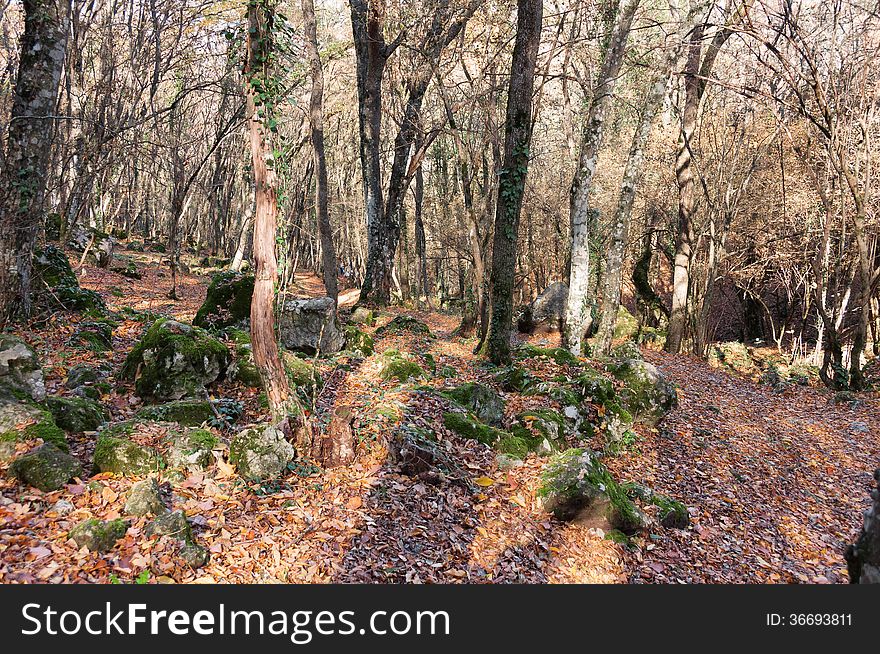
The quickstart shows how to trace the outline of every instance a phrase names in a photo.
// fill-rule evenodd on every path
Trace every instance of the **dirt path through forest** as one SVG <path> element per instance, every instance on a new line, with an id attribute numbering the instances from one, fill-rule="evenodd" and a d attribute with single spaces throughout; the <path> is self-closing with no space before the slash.
<path id="1" fill-rule="evenodd" d="M 864 397 L 857 403 L 835 403 L 829 391 L 793 386 L 780 393 L 765 385 L 712 367 L 696 358 L 647 352 L 645 356 L 661 368 L 679 387 L 680 404 L 655 433 L 648 434 L 638 453 L 614 463 L 623 476 L 640 479 L 659 491 L 669 493 L 696 509 L 691 530 L 665 531 L 652 536 L 653 546 L 630 575 L 633 582 L 748 582 L 823 583 L 847 581 L 843 552 L 861 525 L 861 514 L 868 507 L 873 470 L 880 465 L 880 417 L 877 397 Z"/>

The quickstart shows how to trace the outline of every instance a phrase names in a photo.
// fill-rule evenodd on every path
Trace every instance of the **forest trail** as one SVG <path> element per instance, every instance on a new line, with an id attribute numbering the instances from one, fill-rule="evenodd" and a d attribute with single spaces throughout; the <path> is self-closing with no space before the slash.
<path id="1" fill-rule="evenodd" d="M 457 316 L 389 309 L 376 328 L 402 312 L 425 320 L 436 338 L 405 332 L 376 335 L 376 354 L 347 364 L 319 359 L 325 383 L 310 410 L 322 425 L 339 405 L 352 407 L 361 451 L 356 464 L 321 473 L 305 465 L 283 480 L 255 486 L 242 482 L 227 464 L 212 475 L 197 473 L 163 488 L 175 507 L 186 511 L 199 541 L 212 552 L 210 562 L 200 570 L 181 569 L 169 548 L 143 537 L 143 519 L 136 520 L 111 555 L 76 550 L 66 535 L 71 526 L 86 517 L 119 518 L 132 480 L 101 473 L 52 493 L 24 489 L 0 476 L 0 551 L 4 552 L 0 581 L 90 582 L 131 581 L 147 568 L 161 582 L 415 582 L 443 583 L 846 582 L 843 552 L 859 527 L 880 447 L 869 435 L 880 433 L 876 395 L 856 406 L 830 403 L 830 392 L 791 386 L 781 393 L 689 357 L 645 351 L 645 357 L 660 367 L 679 387 L 680 404 L 656 430 L 640 427 L 636 449 L 605 460 L 619 480 L 640 482 L 683 501 L 691 510 L 692 526 L 684 530 L 654 529 L 624 545 L 605 539 L 603 532 L 549 518 L 535 496 L 544 459 L 532 455 L 521 465 L 502 470 L 490 449 L 450 433 L 443 425 L 444 402 L 427 388 L 490 380 L 493 370 L 472 353 L 473 340 L 452 337 Z M 170 278 L 144 255 L 141 281 L 90 268 L 82 283 L 100 292 L 115 311 L 130 307 L 189 320 L 203 299 L 208 278 L 183 273 L 179 278 L 180 301 L 167 300 Z M 403 472 L 387 446 L 397 429 L 423 427 L 433 430 L 463 479 L 480 480 L 477 493 L 452 480 Z M 43 358 L 49 392 L 62 393 L 65 371 L 76 362 L 100 363 L 106 356 L 64 346 L 77 321 L 54 316 L 25 335 Z M 419 386 L 380 379 L 380 354 L 391 347 L 433 360 L 439 372 Z M 139 408 L 129 385 L 119 381 L 104 401 L 116 422 L 131 417 Z M 110 362 L 115 370 L 145 327 L 125 318 L 115 330 Z M 215 396 L 239 399 L 245 406 L 244 422 L 261 418 L 257 391 L 226 382 L 214 389 Z M 506 393 L 506 415 L 539 408 L 546 397 Z M 537 358 L 527 364 L 537 377 L 548 379 L 565 372 L 547 358 Z M 322 283 L 312 275 L 297 275 L 292 293 L 319 296 Z M 93 434 L 71 442 L 71 450 L 88 464 Z M 139 435 L 146 441 L 163 437 L 161 425 Z M 556 335 L 531 337 L 536 345 L 555 345 Z M 51 508 L 62 498 L 73 508 L 62 513 Z M 344 291 L 345 306 L 356 300 L 356 291 Z"/>
<path id="2" fill-rule="evenodd" d="M 880 405 L 875 394 L 854 403 L 834 403 L 832 392 L 795 385 L 779 392 L 744 377 L 714 368 L 699 359 L 648 351 L 644 354 L 679 386 L 679 408 L 668 415 L 657 433 L 647 433 L 639 454 L 631 455 L 611 466 L 624 475 L 638 473 L 644 483 L 678 498 L 696 510 L 690 530 L 660 533 L 631 576 L 634 582 L 844 583 L 848 581 L 843 553 L 861 524 L 861 515 L 868 506 L 873 471 L 880 460 Z"/>

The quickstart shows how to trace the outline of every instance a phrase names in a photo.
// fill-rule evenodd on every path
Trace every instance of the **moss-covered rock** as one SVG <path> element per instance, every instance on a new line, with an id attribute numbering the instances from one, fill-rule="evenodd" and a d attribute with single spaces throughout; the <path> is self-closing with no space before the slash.
<path id="1" fill-rule="evenodd" d="M 74 397 L 65 398 L 59 397 L 48 397 L 47 405 L 58 427 L 69 433 L 79 433 L 97 430 L 109 417 L 104 408 L 96 402 L 90 399 Z"/>
<path id="2" fill-rule="evenodd" d="M 528 410 L 518 414 L 511 432 L 529 440 L 530 449 L 546 455 L 566 449 L 566 432 L 568 427 L 565 417 L 557 412 L 549 409 Z"/>
<path id="3" fill-rule="evenodd" d="M 250 312 L 255 280 L 253 275 L 228 271 L 215 274 L 207 291 L 206 298 L 193 321 L 193 325 L 208 329 L 220 329 L 231 326 L 243 326 L 249 324 Z"/>
<path id="4" fill-rule="evenodd" d="M 192 542 L 192 534 L 191 527 L 186 518 L 186 514 L 181 510 L 173 511 L 160 512 L 151 522 L 146 525 L 144 532 L 147 537 L 160 536 L 169 536 L 187 542 Z"/>
<path id="5" fill-rule="evenodd" d="M 320 372 L 313 362 L 302 358 L 291 352 L 283 351 L 282 356 L 283 363 L 289 379 L 292 386 L 307 392 L 310 392 L 312 388 L 321 389 L 323 386 L 323 378 Z"/>
<path id="6" fill-rule="evenodd" d="M 215 411 L 210 400 L 177 400 L 161 404 L 144 407 L 137 413 L 136 418 L 143 421 L 173 422 L 182 426 L 197 427 L 204 423 L 214 421 L 216 417 Z"/>
<path id="7" fill-rule="evenodd" d="M 419 364 L 405 355 L 395 350 L 388 350 L 381 356 L 379 374 L 384 381 L 395 380 L 402 382 L 426 378 L 427 374 Z"/>
<path id="8" fill-rule="evenodd" d="M 484 423 L 498 425 L 502 422 L 504 415 L 505 402 L 501 396 L 492 388 L 484 384 L 470 382 L 448 390 L 441 391 L 444 396 L 454 401 L 471 412 Z"/>
<path id="9" fill-rule="evenodd" d="M 619 305 L 613 336 L 614 340 L 629 340 L 635 338 L 639 330 L 639 322 L 623 305 Z"/>
<path id="10" fill-rule="evenodd" d="M 11 334 L 0 334 L 0 399 L 10 399 L 17 400 L 28 399 L 40 402 L 45 399 L 46 393 L 43 373 L 37 356 L 33 348 L 20 338 Z"/>
<path id="11" fill-rule="evenodd" d="M 71 479 L 82 475 L 82 467 L 79 461 L 51 443 L 46 443 L 15 459 L 9 466 L 9 474 L 23 482 L 45 492 L 53 491 L 60 488 Z"/>
<path id="12" fill-rule="evenodd" d="M 69 390 L 75 395 L 93 400 L 100 400 L 102 396 L 109 394 L 113 389 L 107 381 L 110 372 L 109 367 L 101 365 L 97 366 L 86 364 L 77 364 L 68 370 L 64 385 Z"/>
<path id="13" fill-rule="evenodd" d="M 495 376 L 495 380 L 505 392 L 514 392 L 526 394 L 533 393 L 538 384 L 538 381 L 527 368 L 519 366 L 510 366 L 499 371 Z"/>
<path id="14" fill-rule="evenodd" d="M 653 365 L 640 359 L 624 359 L 611 362 L 605 366 L 617 379 L 624 383 L 618 394 L 621 406 L 635 417 L 652 423 L 656 422 L 677 406 L 677 392 L 674 385 Z"/>
<path id="15" fill-rule="evenodd" d="M 290 462 L 294 460 L 296 453 L 294 448 L 287 440 L 281 431 L 269 425 L 257 425 L 244 430 L 235 436 L 230 444 L 229 460 L 236 468 L 240 476 L 246 479 L 256 481 L 278 478 L 285 472 Z"/>
<path id="16" fill-rule="evenodd" d="M 651 498 L 651 502 L 658 507 L 658 517 L 663 527 L 669 528 L 684 529 L 688 527 L 690 523 L 689 513 L 687 507 L 682 503 L 667 496 L 656 494 Z"/>
<path id="17" fill-rule="evenodd" d="M 186 429 L 178 431 L 172 430 L 166 438 L 167 450 L 165 456 L 168 467 L 190 470 L 203 470 L 209 467 L 214 461 L 212 450 L 218 446 L 219 442 L 212 432 L 205 429 Z"/>
<path id="18" fill-rule="evenodd" d="M 29 402 L 20 402 L 4 400 L 0 400 L 0 441 L 15 443 L 40 439 L 45 443 L 51 443 L 61 450 L 66 452 L 68 448 L 66 436 L 63 430 L 56 425 L 51 413 L 39 405 Z"/>
<path id="19" fill-rule="evenodd" d="M 96 352 L 104 352 L 112 350 L 113 345 L 112 341 L 113 329 L 112 325 L 107 322 L 101 321 L 86 321 L 78 324 L 74 332 L 68 342 L 68 344 L 75 347 L 80 346 Z"/>
<path id="20" fill-rule="evenodd" d="M 446 428 L 465 438 L 475 440 L 488 446 L 493 448 L 503 437 L 511 435 L 508 432 L 489 426 L 483 423 L 471 414 L 465 414 L 457 412 L 447 412 L 443 414 L 443 423 Z"/>
<path id="21" fill-rule="evenodd" d="M 166 508 L 161 496 L 160 488 L 157 482 L 154 478 L 150 478 L 137 482 L 133 484 L 128 494 L 125 506 L 125 513 L 136 516 L 142 516 L 150 514 L 158 514 L 164 512 Z"/>
<path id="22" fill-rule="evenodd" d="M 67 534 L 76 544 L 78 548 L 85 548 L 94 552 L 108 552 L 114 547 L 117 541 L 125 536 L 128 526 L 124 520 L 120 519 L 105 521 L 94 519 L 88 519 L 79 523 Z"/>
<path id="23" fill-rule="evenodd" d="M 532 442 L 525 438 L 512 434 L 504 434 L 495 444 L 493 448 L 498 452 L 503 455 L 517 459 L 524 459 L 530 452 L 534 450 Z"/>
<path id="24" fill-rule="evenodd" d="M 408 333 L 433 338 L 433 334 L 427 324 L 420 320 L 411 316 L 403 315 L 399 315 L 391 320 L 390 322 L 376 330 L 376 335 L 382 337 L 391 334 L 395 334 Z"/>
<path id="25" fill-rule="evenodd" d="M 616 359 L 628 359 L 637 360 L 642 359 L 641 351 L 636 341 L 628 340 L 615 347 L 612 351 L 612 357 Z"/>
<path id="26" fill-rule="evenodd" d="M 376 321 L 374 311 L 365 307 L 356 307 L 352 312 L 349 321 L 355 325 L 359 325 L 374 326 Z"/>
<path id="27" fill-rule="evenodd" d="M 196 569 L 204 566 L 208 563 L 210 556 L 209 550 L 200 545 L 190 542 L 184 544 L 180 549 L 178 554 L 184 564 L 191 568 Z"/>
<path id="28" fill-rule="evenodd" d="M 205 396 L 206 387 L 221 377 L 226 370 L 231 357 L 226 346 L 202 329 L 161 318 L 153 324 L 141 340 L 128 355 L 122 370 L 122 377 L 135 381 L 135 391 L 141 397 L 162 401 Z"/>
<path id="29" fill-rule="evenodd" d="M 131 434 L 135 423 L 129 422 L 116 425 L 99 433 L 93 459 L 95 468 L 101 472 L 108 472 L 128 476 L 137 476 L 146 475 L 157 471 L 164 467 L 164 461 L 156 449 L 136 443 L 129 438 Z"/>
<path id="30" fill-rule="evenodd" d="M 89 289 L 80 288 L 79 282 L 65 254 L 55 246 L 48 246 L 44 248 L 36 248 L 34 255 L 34 268 L 35 276 L 44 282 L 44 288 L 48 288 L 50 292 L 39 293 L 39 298 L 49 306 L 71 311 L 81 311 L 96 315 L 104 315 L 107 311 L 106 305 L 100 294 Z"/>
<path id="31" fill-rule="evenodd" d="M 346 349 L 359 353 L 364 356 L 370 356 L 374 351 L 374 338 L 369 334 L 352 325 L 345 327 Z"/>
<path id="32" fill-rule="evenodd" d="M 580 520 L 590 524 L 604 521 L 611 527 L 626 533 L 632 533 L 644 527 L 646 522 L 644 515 L 629 498 L 624 490 L 613 478 L 607 469 L 591 451 L 583 449 L 570 449 L 553 457 L 542 472 L 542 483 L 537 492 L 546 510 L 561 520 Z"/>

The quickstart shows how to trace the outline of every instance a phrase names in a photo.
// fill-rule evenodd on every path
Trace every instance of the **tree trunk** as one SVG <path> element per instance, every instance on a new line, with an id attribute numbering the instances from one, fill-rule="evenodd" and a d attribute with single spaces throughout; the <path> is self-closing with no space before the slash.
<path id="1" fill-rule="evenodd" d="M 306 51 L 310 66 L 312 82 L 310 105 L 311 139 L 315 158 L 316 184 L 316 210 L 322 257 L 323 277 L 326 293 L 336 301 L 338 297 L 338 286 L 337 282 L 338 266 L 329 215 L 328 176 L 324 141 L 323 110 L 324 77 L 318 44 L 314 0 L 302 0 Z"/>
<path id="2" fill-rule="evenodd" d="M 622 65 L 632 21 L 640 0 L 624 0 L 615 22 L 610 41 L 593 93 L 585 122 L 578 166 L 571 186 L 570 197 L 571 242 L 570 259 L 569 293 L 566 310 L 564 334 L 566 347 L 574 354 L 580 355 L 583 349 L 582 344 L 591 326 L 591 302 L 589 297 L 590 275 L 590 258 L 589 237 L 591 217 L 589 197 L 603 136 L 605 118 Z"/>
<path id="3" fill-rule="evenodd" d="M 384 220 L 384 200 L 382 191 L 381 164 L 382 80 L 386 63 L 390 53 L 384 39 L 384 2 L 380 0 L 351 0 L 351 15 L 356 57 L 360 146 L 360 154 L 365 203 L 368 248 L 365 278 L 361 290 L 359 302 L 363 304 L 386 305 L 390 299 L 391 278 L 390 261 L 384 261 L 388 247 L 388 235 Z"/>
<path id="4" fill-rule="evenodd" d="M 609 354 L 619 309 L 624 254 L 630 226 L 635 193 L 643 173 L 645 160 L 645 150 L 656 114 L 660 107 L 665 94 L 669 71 L 665 69 L 652 86 L 641 113 L 640 120 L 633 138 L 620 190 L 617 207 L 611 226 L 611 242 L 607 250 L 606 260 L 601 283 L 602 299 L 599 328 L 596 340 L 595 355 L 605 356 Z"/>
<path id="5" fill-rule="evenodd" d="M 491 298 L 491 314 L 487 336 L 481 350 L 495 364 L 506 364 L 510 362 L 510 338 L 513 316 L 513 293 L 519 223 L 528 166 L 531 133 L 532 96 L 537 55 L 541 32 L 543 8 L 543 0 L 518 0 L 516 39 L 512 59 L 505 124 L 504 159 L 499 175 L 499 192 L 496 206 L 492 264 L 490 280 Z"/>
<path id="6" fill-rule="evenodd" d="M 55 132 L 53 119 L 59 84 L 65 61 L 70 17 L 70 0 L 24 0 L 25 26 L 21 41 L 21 54 L 14 92 L 0 192 L 0 325 L 18 313 L 27 318 L 31 313 L 32 258 L 38 230 L 41 225 L 47 174 Z"/>
<path id="7" fill-rule="evenodd" d="M 273 8 L 265 4 L 248 3 L 248 57 L 246 70 L 250 144 L 255 186 L 255 210 L 253 248 L 256 276 L 251 309 L 251 336 L 254 361 L 263 381 L 272 415 L 276 421 L 286 420 L 290 393 L 289 383 L 280 357 L 275 335 L 274 305 L 276 284 L 278 280 L 275 244 L 277 223 L 277 182 L 275 173 L 266 163 L 272 161 L 273 148 L 269 142 L 265 125 L 257 113 L 256 100 L 257 90 L 266 74 L 264 68 L 272 43 L 271 25 Z"/>

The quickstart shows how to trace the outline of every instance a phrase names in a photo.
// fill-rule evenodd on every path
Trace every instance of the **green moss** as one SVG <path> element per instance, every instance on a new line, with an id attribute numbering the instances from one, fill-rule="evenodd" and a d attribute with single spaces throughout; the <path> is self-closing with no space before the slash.
<path id="1" fill-rule="evenodd" d="M 199 310 L 193 322 L 195 326 L 212 329 L 219 329 L 233 325 L 246 323 L 249 319 L 255 280 L 254 276 L 227 271 L 219 273 L 213 277 L 207 292 L 205 301 Z"/>
<path id="2" fill-rule="evenodd" d="M 8 469 L 10 475 L 28 484 L 45 492 L 57 490 L 73 477 L 79 477 L 82 473 L 81 465 L 77 459 L 62 451 L 51 443 L 46 443 L 13 460 Z"/>
<path id="3" fill-rule="evenodd" d="M 108 552 L 113 548 L 118 540 L 125 536 L 128 527 L 126 521 L 119 519 L 105 522 L 97 519 L 88 519 L 76 525 L 69 533 L 68 537 L 76 542 L 78 547 L 83 547 L 96 552 Z"/>
<path id="4" fill-rule="evenodd" d="M 517 356 L 521 358 L 548 357 L 560 365 L 566 365 L 577 366 L 581 365 L 581 361 L 574 354 L 563 348 L 545 348 L 539 347 L 529 344 L 524 344 L 517 349 Z"/>
<path id="5" fill-rule="evenodd" d="M 495 445 L 502 437 L 510 435 L 508 433 L 490 426 L 486 425 L 480 421 L 473 415 L 454 412 L 447 412 L 443 414 L 443 422 L 445 427 L 450 430 L 465 438 L 475 440 L 491 447 Z"/>
<path id="6" fill-rule="evenodd" d="M 384 381 L 395 380 L 402 382 L 406 382 L 412 379 L 421 379 L 426 377 L 426 374 L 419 364 L 401 355 L 395 350 L 387 350 L 382 357 L 380 371 L 380 376 Z"/>
<path id="7" fill-rule="evenodd" d="M 369 326 L 373 326 L 375 323 L 375 315 L 373 311 L 365 307 L 358 307 L 353 310 L 349 321 L 354 324 L 360 324 Z"/>
<path id="8" fill-rule="evenodd" d="M 405 315 L 400 315 L 391 320 L 388 324 L 376 330 L 376 335 L 381 337 L 390 334 L 409 333 L 434 338 L 427 324 L 413 317 Z"/>
<path id="9" fill-rule="evenodd" d="M 458 370 L 448 365 L 444 365 L 437 373 L 439 377 L 444 378 L 453 378 L 458 376 Z"/>
<path id="10" fill-rule="evenodd" d="M 503 369 L 495 375 L 495 380 L 505 392 L 516 392 L 526 394 L 531 394 L 539 384 L 530 371 L 525 368 L 518 366 L 512 366 Z"/>
<path id="11" fill-rule="evenodd" d="M 97 430 L 108 418 L 107 412 L 96 402 L 90 399 L 70 397 L 71 398 L 49 397 L 46 402 L 58 427 L 70 433 L 78 433 Z"/>
<path id="12" fill-rule="evenodd" d="M 491 424 L 499 424 L 503 419 L 505 406 L 504 401 L 498 393 L 488 386 L 479 383 L 471 382 L 440 392 L 443 396 L 454 401 L 474 414 L 483 422 Z"/>
<path id="13" fill-rule="evenodd" d="M 201 394 L 206 383 L 211 383 L 225 371 L 230 359 L 229 352 L 225 345 L 198 327 L 192 327 L 164 319 L 158 319 L 148 330 L 142 339 L 127 356 L 121 372 L 123 378 L 135 380 L 135 389 L 139 396 L 160 399 L 174 399 Z"/>
<path id="14" fill-rule="evenodd" d="M 641 513 L 607 469 L 591 451 L 577 448 L 567 450 L 553 457 L 542 472 L 541 483 L 536 496 L 543 498 L 546 509 L 561 519 L 569 520 L 575 517 L 581 509 L 597 506 L 603 510 L 605 519 L 614 527 L 628 533 L 638 530 L 644 526 L 644 519 Z"/>
<path id="15" fill-rule="evenodd" d="M 690 523 L 689 512 L 684 504 L 665 495 L 656 494 L 651 498 L 651 502 L 658 507 L 658 517 L 664 527 L 683 529 L 687 527 Z"/>
<path id="16" fill-rule="evenodd" d="M 164 404 L 145 407 L 139 411 L 136 417 L 141 420 L 153 421 L 172 422 L 185 426 L 198 426 L 206 422 L 212 421 L 215 417 L 210 401 L 206 400 L 180 400 L 169 402 Z"/>
<path id="17" fill-rule="evenodd" d="M 0 440 L 8 442 L 20 442 L 40 439 L 45 443 L 49 443 L 66 453 L 69 449 L 64 431 L 57 426 L 50 412 L 44 410 L 35 405 L 28 405 L 27 418 L 34 421 L 20 429 L 8 429 L 0 435 Z"/>
<path id="18" fill-rule="evenodd" d="M 323 379 L 320 372 L 312 362 L 305 360 L 290 352 L 284 351 L 282 357 L 288 377 L 292 385 L 298 388 L 310 391 L 312 387 L 319 389 L 323 387 Z"/>
<path id="19" fill-rule="evenodd" d="M 145 475 L 157 471 L 163 467 L 163 462 L 159 454 L 155 449 L 137 444 L 126 438 L 107 434 L 102 432 L 98 438 L 94 454 L 94 467 L 101 472 L 110 472 L 122 475 Z"/>
<path id="20" fill-rule="evenodd" d="M 366 356 L 372 355 L 374 351 L 374 338 L 369 334 L 362 331 L 356 327 L 351 325 L 345 327 L 346 348 L 353 351 L 357 351 Z"/>
<path id="21" fill-rule="evenodd" d="M 512 434 L 508 434 L 500 438 L 493 448 L 500 453 L 505 454 L 520 459 L 524 459 L 533 448 L 532 445 L 528 440 Z"/>
<path id="22" fill-rule="evenodd" d="M 618 309 L 618 311 L 613 336 L 614 340 L 628 340 L 634 338 L 639 329 L 638 321 L 622 304 Z"/>

